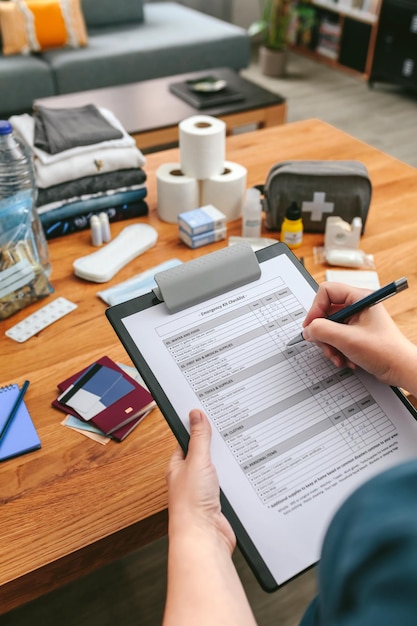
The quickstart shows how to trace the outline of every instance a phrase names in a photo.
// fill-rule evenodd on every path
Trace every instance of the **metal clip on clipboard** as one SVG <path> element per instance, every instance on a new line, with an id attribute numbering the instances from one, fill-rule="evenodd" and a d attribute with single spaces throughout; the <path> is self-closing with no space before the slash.
<path id="1" fill-rule="evenodd" d="M 203 256 L 178 266 L 155 274 L 154 278 L 157 285 L 152 291 L 160 301 L 164 301 L 170 313 L 174 313 L 194 305 L 258 279 L 262 273 L 256 255 L 249 244 L 240 243 Z"/>

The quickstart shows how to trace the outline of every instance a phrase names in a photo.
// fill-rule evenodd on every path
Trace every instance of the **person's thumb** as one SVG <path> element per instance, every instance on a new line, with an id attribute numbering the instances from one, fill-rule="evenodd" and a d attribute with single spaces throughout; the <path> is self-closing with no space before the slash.
<path id="1" fill-rule="evenodd" d="M 198 409 L 191 410 L 189 415 L 190 427 L 190 438 L 187 456 L 192 460 L 199 460 L 204 463 L 211 460 L 210 459 L 211 429 L 209 421 L 204 412 Z"/>

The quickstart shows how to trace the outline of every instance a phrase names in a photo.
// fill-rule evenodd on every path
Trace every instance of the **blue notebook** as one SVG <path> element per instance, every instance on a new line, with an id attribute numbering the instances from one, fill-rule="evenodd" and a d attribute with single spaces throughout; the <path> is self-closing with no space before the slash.
<path id="1" fill-rule="evenodd" d="M 41 443 L 26 406 L 23 400 L 16 415 L 10 424 L 5 434 L 0 442 L 0 461 L 2 461 L 41 448 Z M 8 416 L 19 393 L 19 388 L 17 383 L 6 387 L 0 387 L 0 431 Z"/>

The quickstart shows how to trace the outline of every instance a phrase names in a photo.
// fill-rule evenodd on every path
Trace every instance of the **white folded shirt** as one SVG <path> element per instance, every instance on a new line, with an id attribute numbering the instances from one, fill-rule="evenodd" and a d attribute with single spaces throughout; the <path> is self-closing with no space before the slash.
<path id="1" fill-rule="evenodd" d="M 99 149 L 81 154 L 47 165 L 42 164 L 38 159 L 34 159 L 35 172 L 37 185 L 40 187 L 45 188 L 78 178 L 100 174 L 121 169 L 141 168 L 145 162 L 144 158 L 138 147 L 134 147 L 118 148 L 107 148 Z"/>

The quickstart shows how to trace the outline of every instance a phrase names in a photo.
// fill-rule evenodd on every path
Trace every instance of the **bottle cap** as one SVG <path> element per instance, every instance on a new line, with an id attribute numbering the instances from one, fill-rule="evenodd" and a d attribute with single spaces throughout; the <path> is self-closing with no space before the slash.
<path id="1" fill-rule="evenodd" d="M 286 211 L 286 218 L 290 220 L 297 220 L 301 218 L 301 207 L 294 201 L 293 201 Z"/>
<path id="2" fill-rule="evenodd" d="M 0 135 L 4 135 L 12 133 L 13 129 L 11 123 L 5 120 L 0 120 Z"/>
<path id="3" fill-rule="evenodd" d="M 260 190 L 255 187 L 252 187 L 246 190 L 246 199 L 249 201 L 259 201 L 261 193 Z"/>
<path id="4" fill-rule="evenodd" d="M 246 190 L 246 204 L 258 206 L 260 203 L 260 199 L 261 193 L 258 188 L 253 187 Z"/>

